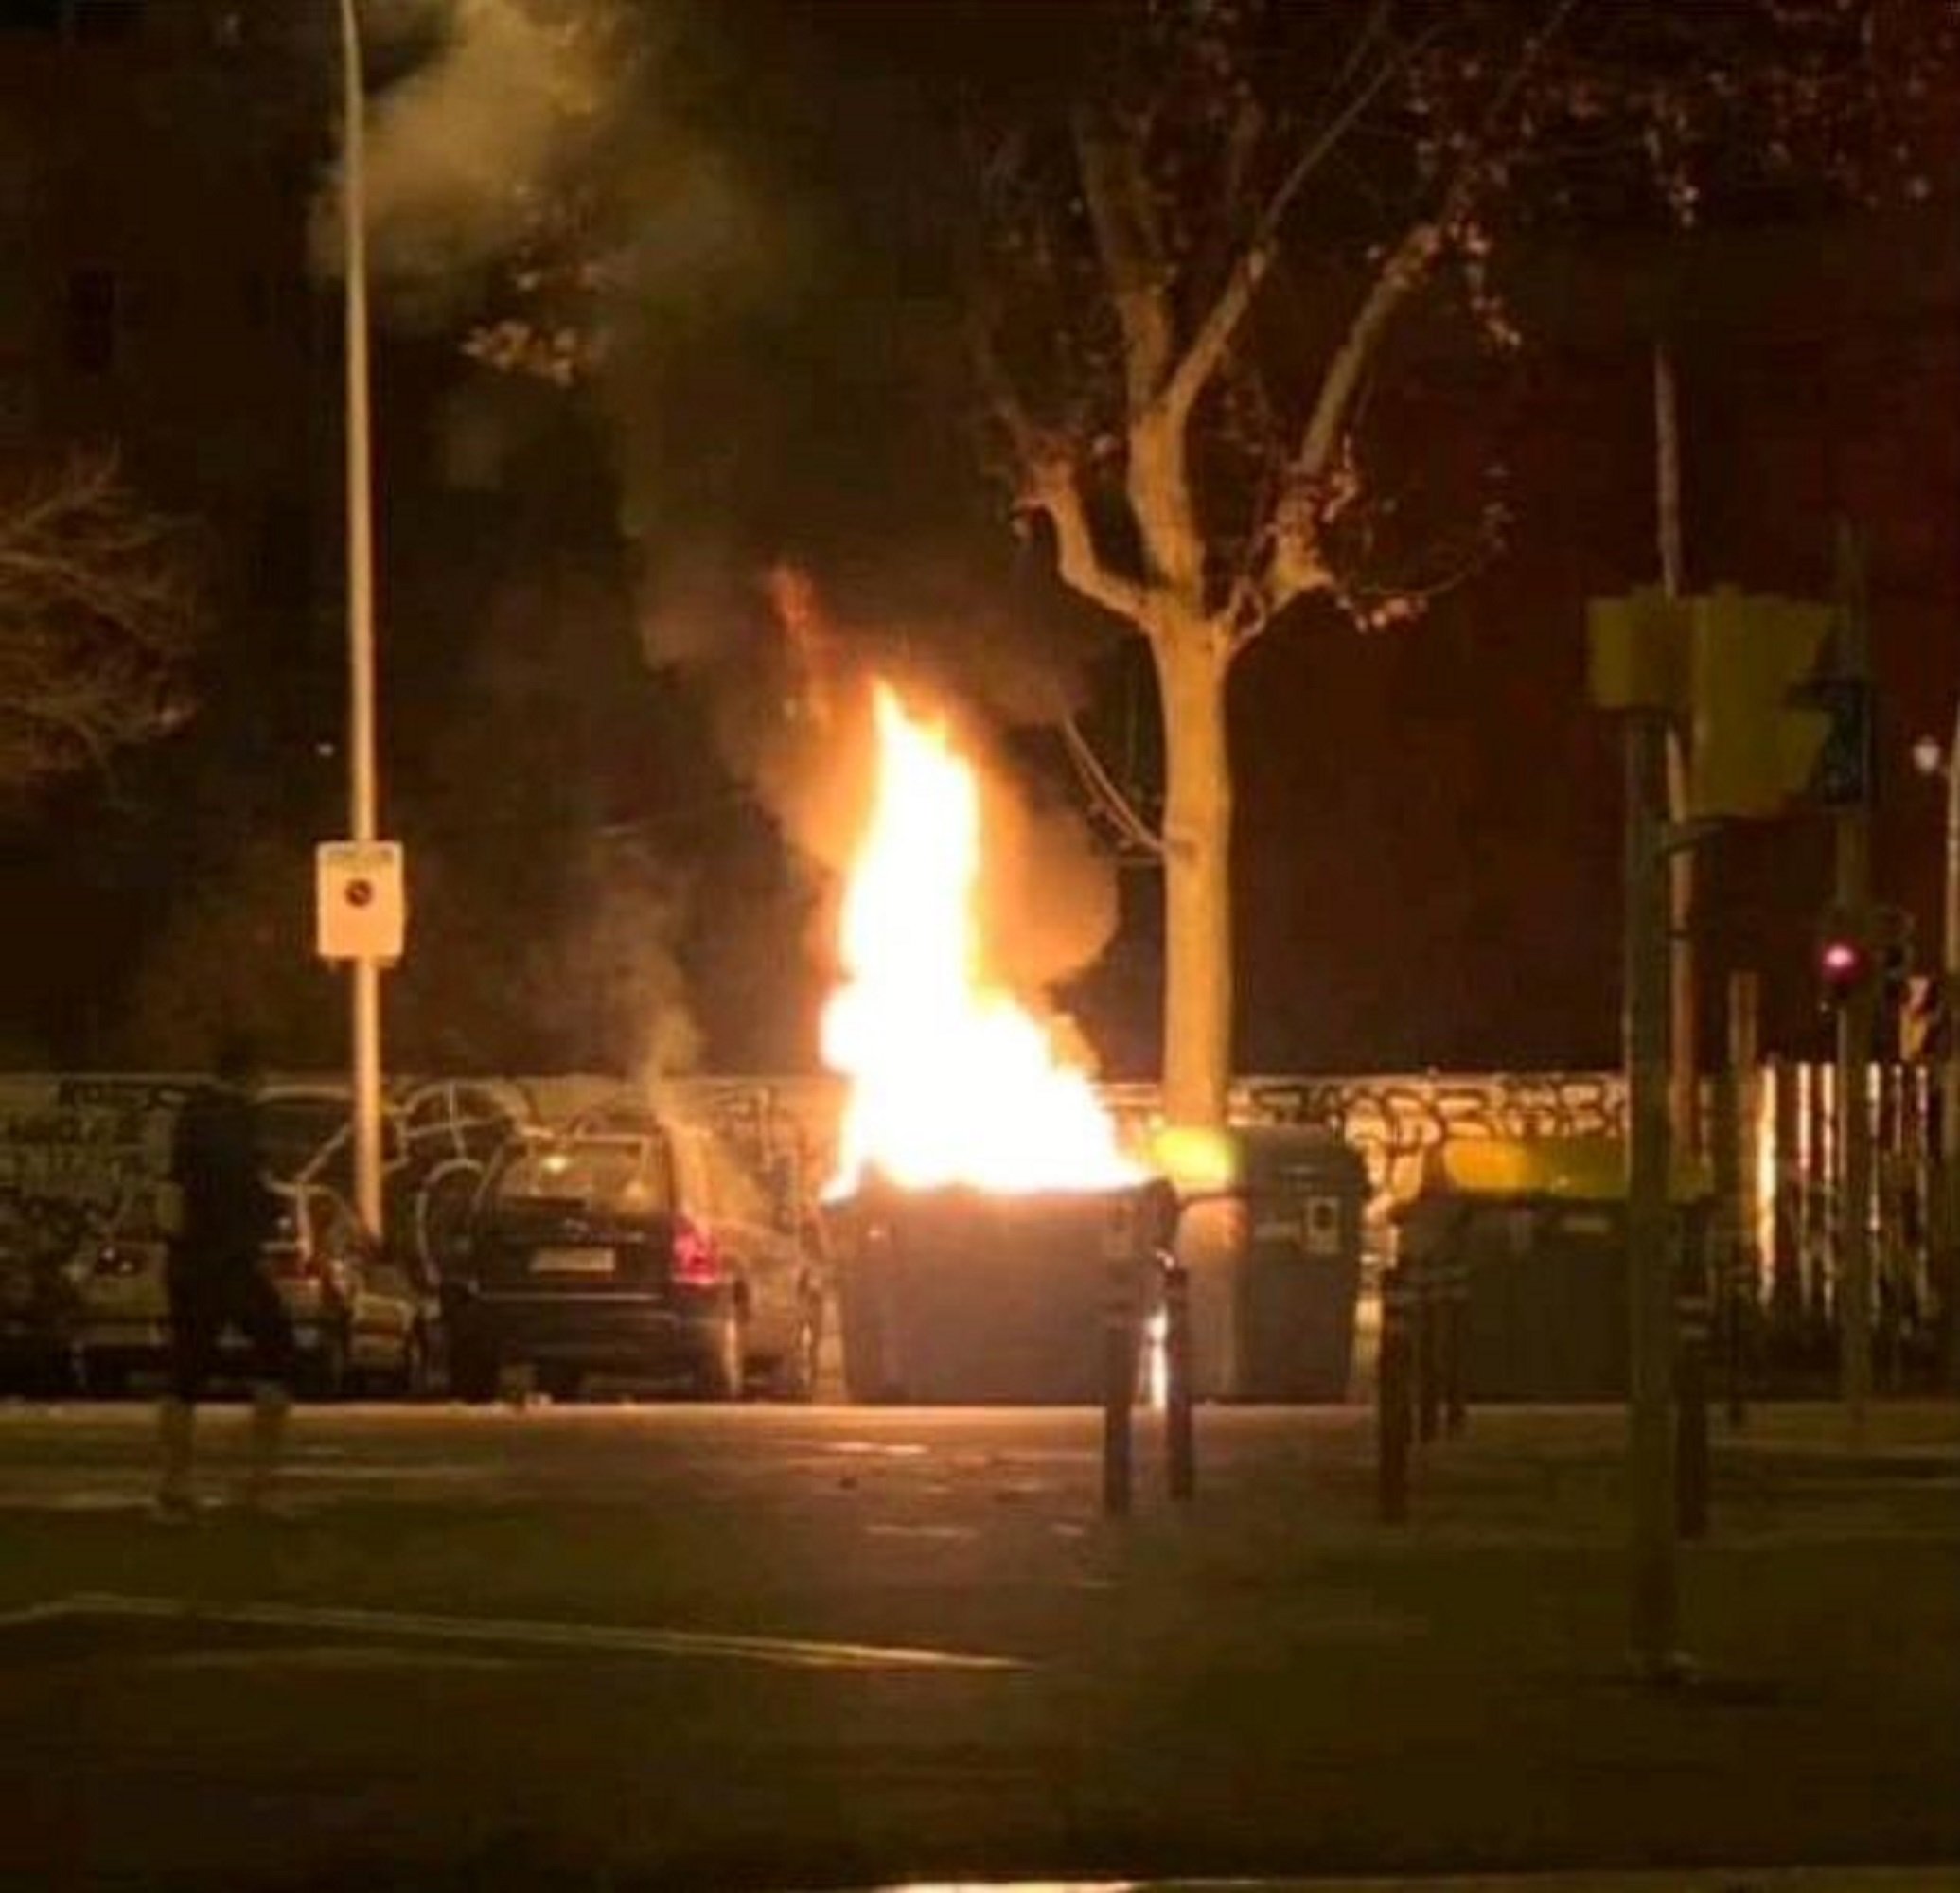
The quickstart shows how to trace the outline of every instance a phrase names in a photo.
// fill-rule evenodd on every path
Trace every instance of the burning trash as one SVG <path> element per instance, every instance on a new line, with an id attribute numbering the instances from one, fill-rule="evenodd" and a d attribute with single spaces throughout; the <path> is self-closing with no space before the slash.
<path id="1" fill-rule="evenodd" d="M 839 944 L 844 979 L 821 1022 L 824 1059 L 849 1085 L 833 1197 L 855 1193 L 874 1174 L 910 1191 L 958 1186 L 997 1193 L 1099 1190 L 1135 1185 L 1146 1171 L 1123 1155 L 1114 1121 L 1097 1097 L 1088 1072 L 1067 1062 L 1051 1029 L 988 976 L 979 896 L 982 844 L 980 779 L 945 727 L 916 717 L 883 682 L 875 685 L 876 777 L 872 814 L 845 892 Z"/>
<path id="2" fill-rule="evenodd" d="M 842 981 L 821 1021 L 824 1058 L 847 1082 L 837 1169 L 829 1192 L 840 1253 L 846 1376 L 855 1398 L 1077 1402 L 1099 1398 L 1101 1332 L 1113 1286 L 1124 1287 L 1131 1319 L 1141 1320 L 1153 1264 L 1174 1217 L 1169 1192 L 1124 1151 L 1117 1124 L 1053 1030 L 991 974 L 980 894 L 983 842 L 980 776 L 945 724 L 920 717 L 884 682 L 874 686 L 875 781 L 870 815 L 845 887 L 839 939 Z"/>

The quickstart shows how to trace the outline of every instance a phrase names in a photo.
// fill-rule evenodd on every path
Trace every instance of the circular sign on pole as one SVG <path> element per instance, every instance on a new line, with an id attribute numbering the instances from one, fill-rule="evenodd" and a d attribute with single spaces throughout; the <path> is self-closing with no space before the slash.
<path id="1" fill-rule="evenodd" d="M 401 958 L 405 929 L 405 895 L 402 847 L 395 841 L 368 842 L 327 842 L 317 849 L 317 946 L 321 956 L 330 960 L 373 960 L 388 964 Z"/>

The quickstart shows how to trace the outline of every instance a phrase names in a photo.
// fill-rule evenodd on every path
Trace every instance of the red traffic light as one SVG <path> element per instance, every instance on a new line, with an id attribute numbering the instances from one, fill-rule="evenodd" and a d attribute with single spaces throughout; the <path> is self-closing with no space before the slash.
<path id="1" fill-rule="evenodd" d="M 1821 955 L 1822 967 L 1827 976 L 1844 980 L 1855 979 L 1863 968 L 1863 953 L 1854 943 L 1840 940 L 1826 943 Z"/>
<path id="2" fill-rule="evenodd" d="M 1819 948 L 1818 968 L 1827 1002 L 1837 1003 L 1845 1001 L 1865 983 L 1870 970 L 1869 956 L 1863 945 L 1855 939 L 1834 934 L 1825 939 Z"/>

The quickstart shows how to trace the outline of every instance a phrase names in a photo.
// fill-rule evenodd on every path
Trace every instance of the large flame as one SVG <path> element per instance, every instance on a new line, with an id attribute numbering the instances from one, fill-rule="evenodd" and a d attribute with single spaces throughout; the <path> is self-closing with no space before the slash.
<path id="1" fill-rule="evenodd" d="M 1086 1074 L 1060 1056 L 1046 1027 L 1006 992 L 987 983 L 977 904 L 982 840 L 980 786 L 975 769 L 955 748 L 945 728 L 912 717 L 888 684 L 875 685 L 876 775 L 872 813 L 848 879 L 839 942 L 845 979 L 822 1016 L 825 1062 L 850 1081 L 833 1196 L 858 1189 L 872 1172 L 912 1190 L 965 1185 L 1000 1193 L 1112 1188 L 1139 1178 Z"/>

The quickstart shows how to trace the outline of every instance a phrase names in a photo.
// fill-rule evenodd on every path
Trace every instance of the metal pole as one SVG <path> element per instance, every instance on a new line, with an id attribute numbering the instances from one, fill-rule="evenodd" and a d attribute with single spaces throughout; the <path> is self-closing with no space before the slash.
<path id="1" fill-rule="evenodd" d="M 1936 1208 L 1946 1335 L 1946 1382 L 1950 1390 L 1960 1392 L 1960 699 L 1956 699 L 1954 725 L 1945 756 L 1946 799 L 1942 959 L 1945 1048 L 1939 1073 L 1941 1127 Z"/>
<path id="2" fill-rule="evenodd" d="M 1934 1194 L 1935 1252 L 1940 1265 L 1946 1348 L 1946 1384 L 1950 1391 L 1960 1392 L 1960 699 L 1956 699 L 1954 726 L 1946 750 L 1944 771 L 1946 790 L 1941 1000 L 1945 1047 L 1939 1069 L 1940 1123 L 1939 1164 Z"/>
<path id="3" fill-rule="evenodd" d="M 1759 1302 L 1759 1255 L 1761 1103 L 1759 1063 L 1760 980 L 1755 971 L 1737 971 L 1731 975 L 1728 1004 L 1728 1054 L 1733 1117 L 1723 1127 L 1723 1143 L 1732 1153 L 1732 1192 L 1727 1208 L 1733 1220 L 1724 1287 L 1727 1414 L 1731 1430 L 1740 1430 L 1746 1423 L 1749 1355 Z"/>
<path id="4" fill-rule="evenodd" d="M 1837 1014 L 1837 1070 L 1839 1237 L 1836 1309 L 1840 1352 L 1840 1392 L 1852 1438 L 1863 1437 L 1870 1391 L 1872 1275 L 1871 1224 L 1873 1149 L 1869 1087 L 1876 1021 L 1876 965 Z M 1868 785 L 1865 799 L 1839 813 L 1836 823 L 1836 902 L 1869 947 L 1871 941 L 1871 814 Z M 1862 551 L 1847 529 L 1841 529 L 1838 549 L 1840 616 L 1839 674 L 1849 679 L 1869 677 L 1869 653 Z"/>
<path id="5" fill-rule="evenodd" d="M 1460 1250 L 1444 1265 L 1444 1352 L 1442 1384 L 1443 1429 L 1446 1437 L 1458 1438 L 1465 1433 L 1467 1423 L 1467 1394 L 1465 1366 L 1470 1286 L 1468 1262 Z"/>
<path id="6" fill-rule="evenodd" d="M 1697 867 L 1693 852 L 1683 847 L 1669 855 L 1669 996 L 1671 1048 L 1669 1107 L 1675 1146 L 1689 1156 L 1700 1148 L 1699 1047 L 1698 988 L 1694 935 Z M 1653 356 L 1656 463 L 1657 540 L 1663 590 L 1669 599 L 1681 598 L 1686 587 L 1677 377 L 1670 346 L 1657 343 Z M 1687 820 L 1687 759 L 1685 734 L 1670 732 L 1668 743 L 1668 807 L 1673 822 Z"/>
<path id="7" fill-rule="evenodd" d="M 1629 1319 L 1629 1458 L 1632 1632 L 1634 1658 L 1648 1676 L 1664 1679 L 1677 1669 L 1678 1608 L 1671 1430 L 1674 1258 L 1669 1236 L 1671 1141 L 1669 1106 L 1669 884 L 1665 848 L 1668 733 L 1664 716 L 1637 710 L 1627 717 L 1625 845 L 1625 1048 L 1629 1099 L 1627 1226 Z"/>
<path id="8" fill-rule="evenodd" d="M 1104 1336 L 1103 1510 L 1107 1516 L 1127 1516 L 1131 1509 L 1132 1478 L 1132 1431 L 1137 1340 L 1135 1323 L 1135 1264 L 1127 1257 L 1111 1257 L 1106 1268 Z"/>
<path id="9" fill-rule="evenodd" d="M 1403 1523 L 1407 1517 L 1412 1420 L 1410 1377 L 1411 1360 L 1412 1272 L 1405 1259 L 1386 1273 L 1382 1290 L 1382 1319 L 1377 1378 L 1377 1495 L 1379 1518 L 1385 1523 Z"/>
<path id="10" fill-rule="evenodd" d="M 1194 1435 L 1191 1375 L 1192 1356 L 1188 1270 L 1174 1259 L 1164 1267 L 1162 1279 L 1166 1375 L 1165 1424 L 1167 1488 L 1172 1499 L 1188 1500 L 1194 1495 Z"/>
<path id="11" fill-rule="evenodd" d="M 1690 1159 L 1702 1149 L 1697 968 L 1694 933 L 1698 864 L 1690 848 L 1672 849 L 1668 856 L 1669 1057 L 1669 1106 L 1672 1148 Z M 1705 1257 L 1684 1234 L 1677 1259 L 1675 1354 L 1677 1488 L 1684 1535 L 1700 1536 L 1704 1526 L 1707 1439 L 1707 1346 L 1709 1289 Z M 1678 388 L 1672 349 L 1663 341 L 1653 351 L 1657 537 L 1663 589 L 1669 599 L 1680 599 L 1686 588 Z M 1674 728 L 1667 737 L 1667 808 L 1673 822 L 1688 819 L 1688 756 L 1686 732 Z"/>
<path id="12" fill-rule="evenodd" d="M 1434 1441 L 1440 1431 L 1442 1408 L 1441 1371 L 1442 1264 L 1439 1256 L 1427 1250 L 1413 1258 L 1413 1284 L 1416 1296 L 1414 1347 L 1415 1401 L 1418 1440 L 1426 1444 Z"/>
<path id="13" fill-rule="evenodd" d="M 339 0 L 343 63 L 344 225 L 345 248 L 344 315 L 348 680 L 349 839 L 364 843 L 377 840 L 373 551 L 362 63 L 355 0 Z M 381 1056 L 380 964 L 370 956 L 351 962 L 351 1074 L 356 1208 L 363 1226 L 378 1239 L 384 1233 L 381 1174 Z"/>

